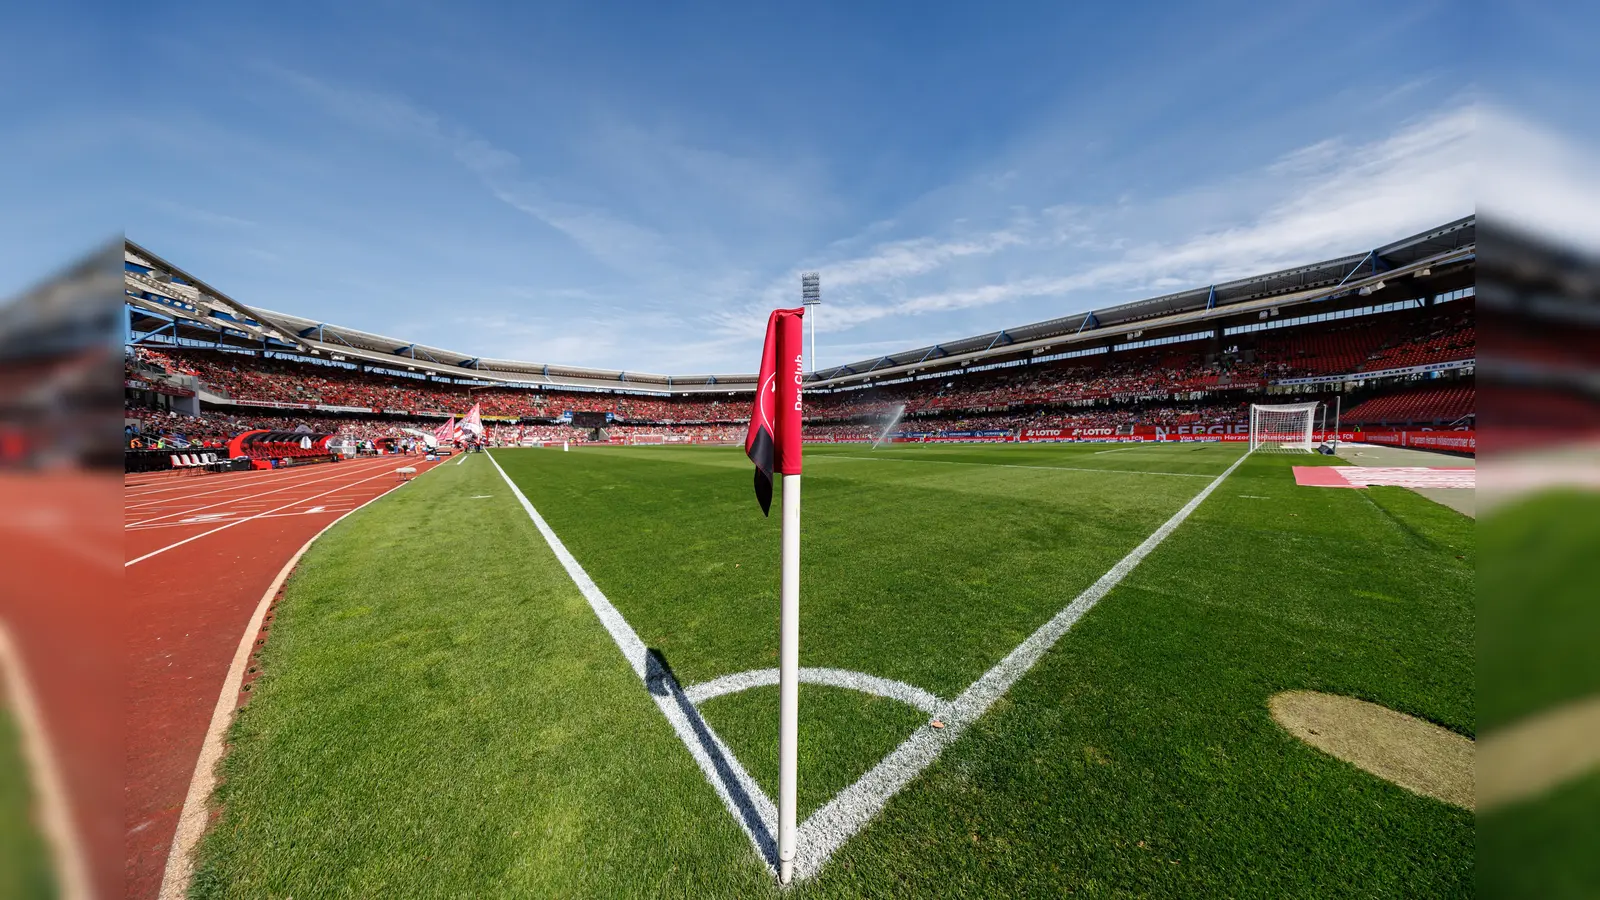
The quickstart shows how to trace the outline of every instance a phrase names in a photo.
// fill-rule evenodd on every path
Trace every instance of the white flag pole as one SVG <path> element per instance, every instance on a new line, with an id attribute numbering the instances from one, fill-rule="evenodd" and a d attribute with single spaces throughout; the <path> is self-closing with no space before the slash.
<path id="1" fill-rule="evenodd" d="M 800 480 L 800 474 L 782 476 L 781 597 L 780 646 L 780 726 L 779 746 L 780 768 L 778 837 L 781 883 L 790 883 L 796 844 L 799 634 Z"/>

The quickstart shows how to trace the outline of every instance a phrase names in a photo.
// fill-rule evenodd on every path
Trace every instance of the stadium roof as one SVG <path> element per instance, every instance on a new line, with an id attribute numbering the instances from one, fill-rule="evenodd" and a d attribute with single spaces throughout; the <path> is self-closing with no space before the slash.
<path id="1" fill-rule="evenodd" d="M 1043 347 L 1061 348 L 1074 343 L 1086 343 L 1148 329 L 1221 318 L 1256 309 L 1273 308 L 1341 298 L 1380 281 L 1384 276 L 1472 258 L 1475 252 L 1475 216 L 1469 216 L 1367 252 L 1105 308 L 916 349 L 820 371 L 816 386 L 842 385 L 943 364 L 971 363 Z"/>
<path id="2" fill-rule="evenodd" d="M 73 352 L 89 347 L 111 352 L 117 346 L 120 327 L 116 313 L 115 242 L 108 242 L 15 297 L 0 300 L 0 361 L 31 359 Z"/>
<path id="3" fill-rule="evenodd" d="M 570 389 L 665 393 L 739 392 L 754 389 L 755 374 L 664 375 L 489 358 L 245 305 L 129 240 L 125 245 L 125 285 L 132 326 L 146 334 L 218 345 L 299 353 L 456 378 Z M 826 369 L 813 376 L 814 387 L 845 386 L 891 376 L 1014 356 L 1019 353 L 1115 338 L 1132 332 L 1219 319 L 1245 312 L 1337 299 L 1381 284 L 1383 278 L 1471 260 L 1475 257 L 1475 216 L 1469 216 L 1372 250 L 1270 273 L 1057 318 Z"/>

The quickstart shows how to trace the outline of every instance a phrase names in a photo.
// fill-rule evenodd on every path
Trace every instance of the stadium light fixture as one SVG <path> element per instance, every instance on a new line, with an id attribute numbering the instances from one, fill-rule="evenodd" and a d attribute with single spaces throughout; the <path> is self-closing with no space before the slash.
<path id="1" fill-rule="evenodd" d="M 1358 290 L 1358 294 L 1362 296 L 1368 296 L 1381 289 L 1385 286 L 1385 282 L 1380 281 L 1373 284 L 1364 286 Z"/>
<path id="2" fill-rule="evenodd" d="M 811 362 L 810 371 L 814 374 L 816 370 L 816 308 L 821 305 L 820 292 L 820 273 L 814 272 L 810 272 L 801 274 L 802 296 L 802 305 L 805 309 L 806 317 L 810 324 L 811 338 Z"/>

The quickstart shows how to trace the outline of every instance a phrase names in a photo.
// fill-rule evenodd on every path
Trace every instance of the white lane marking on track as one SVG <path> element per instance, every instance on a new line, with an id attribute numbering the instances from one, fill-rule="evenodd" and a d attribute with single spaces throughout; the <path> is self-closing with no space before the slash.
<path id="1" fill-rule="evenodd" d="M 318 505 L 310 508 L 305 511 L 307 513 L 319 513 L 324 511 L 326 507 Z"/>
<path id="2" fill-rule="evenodd" d="M 233 486 L 252 482 L 257 483 L 281 476 L 283 472 L 276 470 L 254 470 L 254 471 L 231 473 L 220 473 L 216 476 L 207 476 L 204 481 L 195 482 L 188 476 L 170 478 L 166 481 L 179 481 L 183 483 L 141 491 L 125 491 L 125 500 L 134 498 L 175 491 L 189 491 L 198 486 L 212 485 L 224 481 Z M 139 485 L 136 487 L 144 487 L 149 485 Z"/>
<path id="3" fill-rule="evenodd" d="M 349 510 L 342 507 L 322 508 L 318 511 L 308 510 L 300 510 L 276 513 L 269 512 L 258 516 L 250 516 L 240 515 L 234 518 L 240 519 L 249 518 L 269 519 L 286 518 L 310 515 L 325 515 L 342 513 Z M 126 530 L 142 531 L 169 528 L 192 527 L 193 524 L 219 524 L 231 520 L 226 518 L 209 520 L 201 523 L 165 522 L 142 526 Z"/>
<path id="4" fill-rule="evenodd" d="M 49 849 L 60 895 L 65 898 L 87 898 L 93 895 L 86 857 L 71 815 L 68 794 L 50 739 L 20 652 L 4 621 L 0 618 L 0 688 L 4 688 L 7 707 L 20 735 L 20 749 L 32 794 L 37 827 Z"/>
<path id="5" fill-rule="evenodd" d="M 269 513 L 259 513 L 251 516 L 233 521 L 197 535 L 194 535 L 136 558 L 125 563 L 125 568 L 189 543 L 249 521 L 265 517 Z M 303 498 L 268 511 L 273 513 L 343 490 L 389 475 L 388 471 L 380 471 L 379 473 L 357 481 L 328 490 L 309 498 Z"/>
<path id="6" fill-rule="evenodd" d="M 145 509 L 144 514 L 152 517 L 139 522 L 156 520 L 226 505 L 251 502 L 257 498 L 374 467 L 369 464 L 338 464 L 336 475 L 329 475 L 329 466 L 305 467 L 298 471 L 274 473 L 280 476 L 269 481 L 233 485 L 228 487 L 186 496 L 176 496 L 125 506 L 125 512 L 131 517 L 137 509 Z M 197 506 L 191 504 L 205 496 L 226 495 L 220 500 Z M 163 507 L 172 511 L 158 514 Z M 184 506 L 180 509 L 171 509 L 176 506 Z"/>
<path id="7" fill-rule="evenodd" d="M 838 848 L 869 823 L 894 795 L 926 768 L 1024 674 L 1080 619 L 1183 523 L 1219 485 L 1249 457 L 1248 451 L 1212 480 L 1160 527 L 950 703 L 939 706 L 945 728 L 922 727 L 851 786 L 842 791 L 800 825 L 793 874 L 796 881 L 816 875 Z M 657 664 L 634 632 L 490 453 L 490 459 L 629 662 L 736 821 L 740 824 L 772 874 L 776 875 L 776 807 L 698 713 L 691 700 L 669 672 Z"/>
<path id="8" fill-rule="evenodd" d="M 313 467 L 309 469 L 282 469 L 264 470 L 257 472 L 232 474 L 216 477 L 226 482 L 209 490 L 183 494 L 125 505 L 128 510 L 160 505 L 188 502 L 202 497 L 231 491 L 252 489 L 275 482 L 298 481 L 303 476 L 320 474 L 319 470 Z M 183 491 L 194 487 L 204 487 L 215 482 L 204 482 L 183 487 Z M 247 481 L 243 479 L 253 475 L 261 476 Z M 361 460 L 358 464 L 365 464 L 371 460 Z"/>
<path id="9" fill-rule="evenodd" d="M 347 476 L 356 472 L 370 471 L 379 466 L 365 465 L 354 468 L 341 468 L 334 474 L 329 475 L 323 470 L 307 473 L 324 476 L 319 478 L 297 479 L 282 486 L 269 490 L 252 493 L 241 497 L 230 498 L 204 505 L 154 516 L 127 524 L 125 527 L 141 525 L 220 506 L 254 502 L 263 497 Z"/>
<path id="10" fill-rule="evenodd" d="M 107 546 L 96 540 L 97 535 L 61 526 L 58 521 L 59 516 L 43 510 L 21 512 L 8 516 L 0 516 L 0 529 L 24 532 L 34 538 L 42 538 L 49 541 L 56 549 L 67 552 L 100 566 L 110 566 L 121 552 L 117 547 Z"/>
<path id="11" fill-rule="evenodd" d="M 226 732 L 232 723 L 252 647 L 271 602 L 299 560 L 315 541 L 345 518 L 384 497 L 403 483 L 385 490 L 334 519 L 303 544 L 279 572 L 260 600 L 238 645 L 213 712 L 183 804 L 163 873 L 158 900 L 181 900 L 186 897 L 193 875 L 193 853 L 206 828 L 209 802 L 217 781 L 216 768 L 222 757 Z"/>
<path id="12" fill-rule="evenodd" d="M 920 463 L 1044 470 L 1066 471 L 1123 475 L 1141 475 L 1204 478 L 1212 478 L 1216 476 L 1203 473 L 1187 473 L 1083 467 L 990 463 L 948 460 L 918 459 L 888 456 L 878 457 L 866 457 L 829 454 L 817 457 L 821 459 L 843 459 L 867 461 Z"/>
<path id="13" fill-rule="evenodd" d="M 741 825 L 761 858 L 775 874 L 777 809 L 706 721 L 701 716 L 670 671 L 660 663 L 580 565 L 490 452 L 488 457 L 615 642 L 630 667 L 641 680 L 663 714 L 735 820 Z"/>

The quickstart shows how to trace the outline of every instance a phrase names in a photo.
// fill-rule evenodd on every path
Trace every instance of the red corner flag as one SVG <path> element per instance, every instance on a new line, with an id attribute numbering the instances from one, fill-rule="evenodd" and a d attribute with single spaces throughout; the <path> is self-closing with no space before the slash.
<path id="1" fill-rule="evenodd" d="M 745 442 L 747 456 L 756 464 L 755 491 L 764 514 L 770 514 L 774 473 L 797 476 L 801 471 L 801 386 L 803 375 L 803 341 L 801 324 L 804 308 L 774 310 L 769 318 L 751 420 Z"/>

